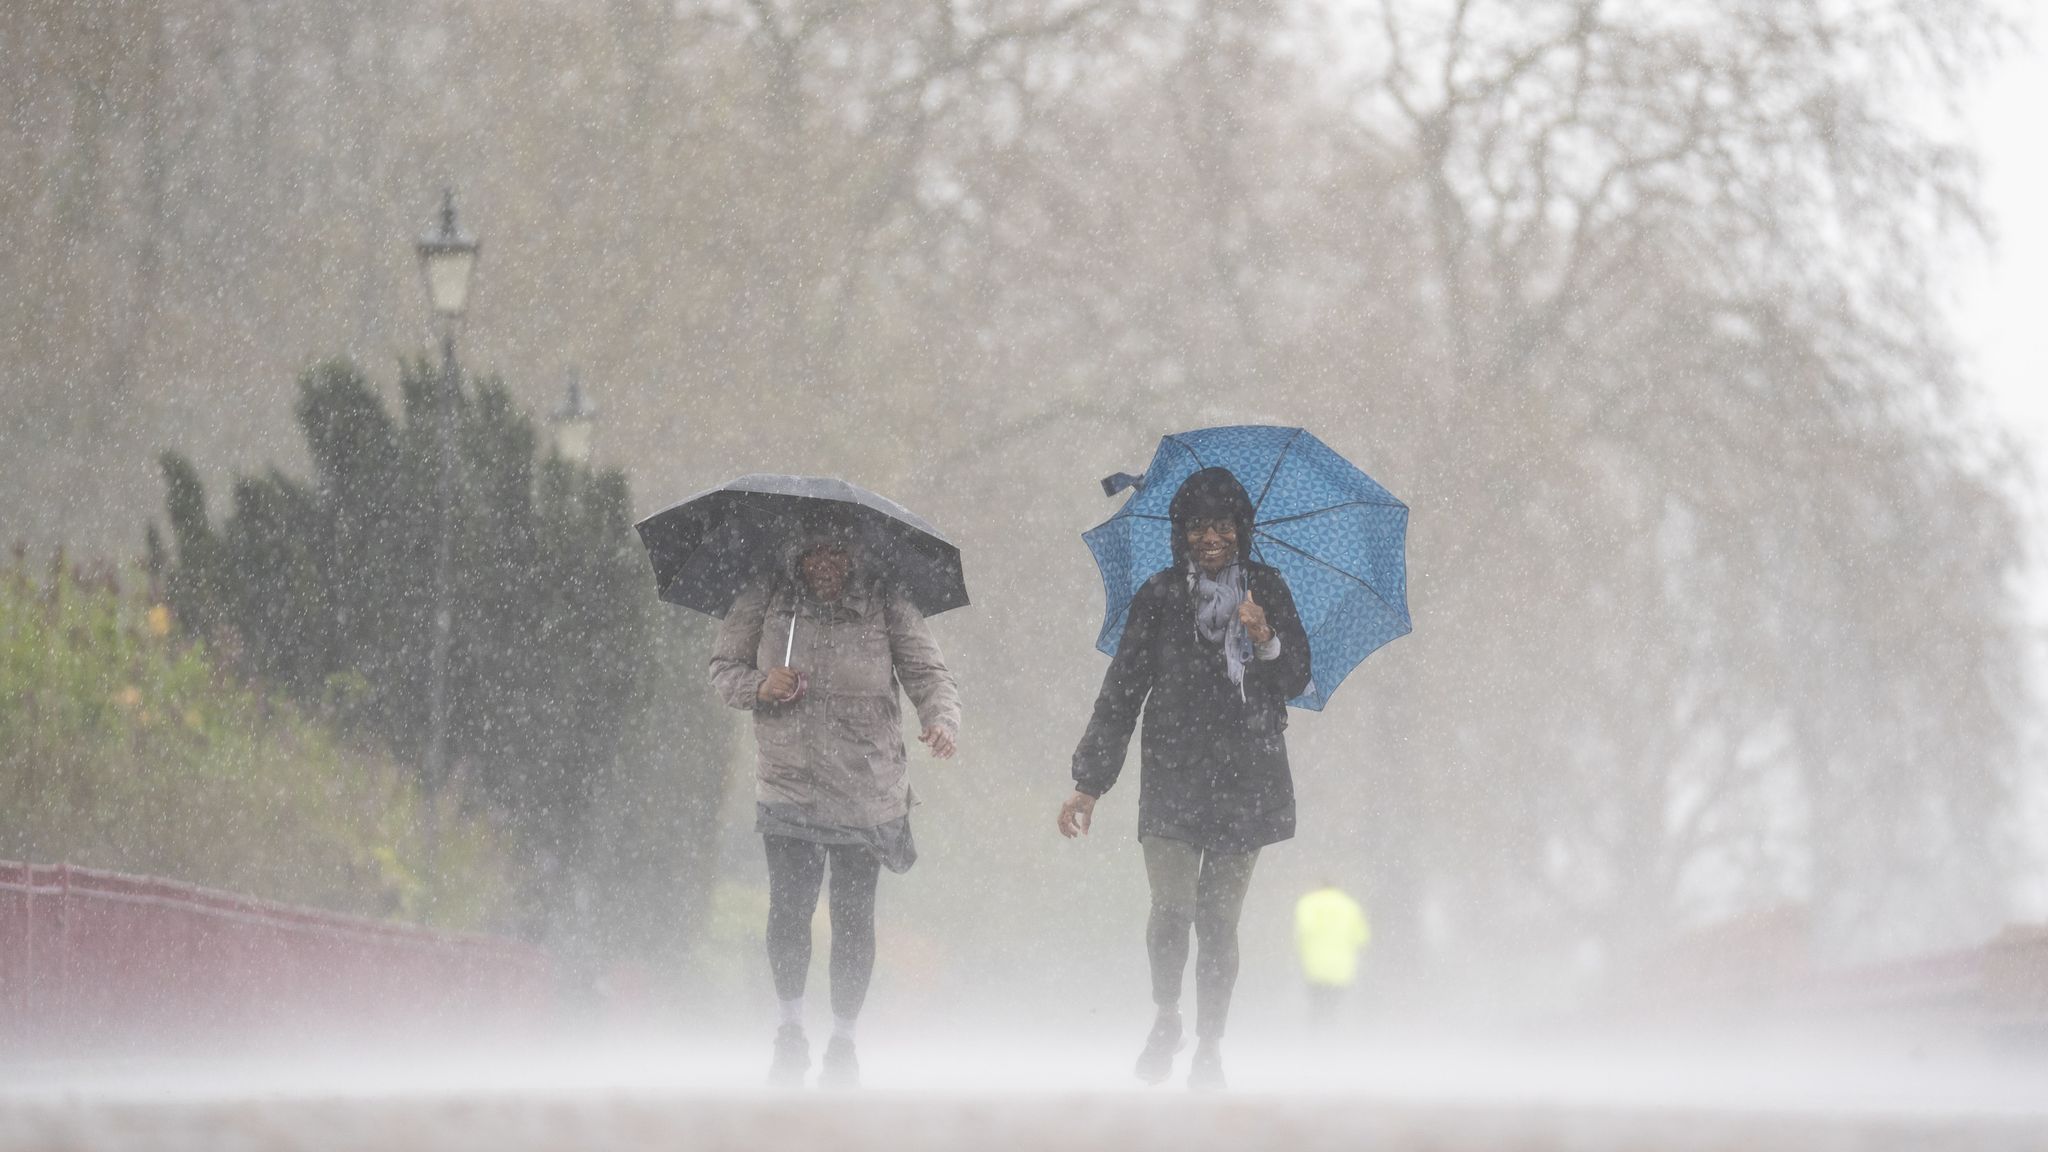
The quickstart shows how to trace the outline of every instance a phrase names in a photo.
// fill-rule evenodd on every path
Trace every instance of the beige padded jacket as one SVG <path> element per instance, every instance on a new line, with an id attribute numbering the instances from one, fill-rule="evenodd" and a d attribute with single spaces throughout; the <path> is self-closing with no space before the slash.
<path id="1" fill-rule="evenodd" d="M 871 587 L 850 587 L 838 601 L 826 605 L 798 592 L 788 580 L 765 580 L 739 594 L 724 618 L 710 663 L 711 680 L 727 705 L 752 712 L 758 751 L 758 800 L 795 808 L 808 824 L 869 829 L 907 814 L 911 801 L 897 690 L 899 684 L 915 706 L 921 728 L 939 724 L 956 734 L 961 720 L 957 686 L 922 615 L 902 596 L 886 596 Z M 756 694 L 768 668 L 782 665 L 793 615 L 796 629 L 789 664 L 808 676 L 807 692 L 794 703 L 775 705 L 759 703 Z"/>

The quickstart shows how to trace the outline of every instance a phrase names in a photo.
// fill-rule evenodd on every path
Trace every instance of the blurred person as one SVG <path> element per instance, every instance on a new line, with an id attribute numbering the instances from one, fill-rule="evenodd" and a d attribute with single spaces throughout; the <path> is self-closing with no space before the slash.
<path id="1" fill-rule="evenodd" d="M 1327 879 L 1298 899 L 1295 916 L 1297 951 L 1309 992 L 1310 1027 L 1316 1031 L 1328 1026 L 1356 978 L 1360 953 L 1370 944 L 1370 927 L 1359 903 Z"/>
<path id="2" fill-rule="evenodd" d="M 1206 468 L 1187 478 L 1170 502 L 1172 564 L 1148 579 L 1133 598 L 1119 645 L 1072 763 L 1074 790 L 1059 809 L 1057 828 L 1067 838 L 1088 833 L 1097 800 L 1116 783 L 1142 711 L 1139 835 L 1151 894 L 1146 936 L 1156 1017 L 1133 1071 L 1140 1080 L 1156 1085 L 1170 1076 L 1183 1036 L 1180 1002 L 1191 928 L 1196 939 L 1196 1047 L 1187 1084 L 1198 1091 L 1225 1087 L 1220 1051 L 1239 962 L 1237 924 L 1260 848 L 1294 835 L 1295 804 L 1284 740 L 1287 701 L 1303 692 L 1311 678 L 1308 640 L 1281 572 L 1247 557 L 1255 508 L 1242 485 L 1226 468 Z"/>
<path id="3" fill-rule="evenodd" d="M 922 741 L 936 758 L 953 757 L 961 714 L 957 686 L 922 615 L 862 555 L 850 526 L 819 518 L 806 524 L 779 571 L 740 592 L 723 619 L 710 664 L 712 683 L 728 706 L 752 712 L 758 755 L 756 828 L 763 838 L 769 874 L 767 954 L 781 1009 L 769 1078 L 777 1086 L 801 1086 L 811 1062 L 803 1018 L 813 916 L 829 869 L 830 969 L 833 1031 L 823 1056 L 819 1084 L 824 1087 L 857 1088 L 856 1023 L 870 982 L 875 954 L 874 914 L 879 871 L 905 872 L 917 858 L 908 817 L 912 803 L 897 692 L 899 683 L 917 709 Z"/>

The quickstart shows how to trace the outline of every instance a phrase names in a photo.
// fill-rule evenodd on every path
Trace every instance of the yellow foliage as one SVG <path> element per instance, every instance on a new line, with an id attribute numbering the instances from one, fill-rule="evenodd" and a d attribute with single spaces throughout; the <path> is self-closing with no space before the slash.
<path id="1" fill-rule="evenodd" d="M 18 569 L 0 574 L 0 743 L 0 858 L 69 863 L 142 873 L 357 914 L 402 917 L 458 928 L 493 928 L 509 921 L 514 885 L 496 831 L 456 803 L 426 804 L 405 767 L 346 748 L 321 723 L 219 675 L 203 646 L 171 636 L 166 610 L 57 571 L 44 587 Z"/>

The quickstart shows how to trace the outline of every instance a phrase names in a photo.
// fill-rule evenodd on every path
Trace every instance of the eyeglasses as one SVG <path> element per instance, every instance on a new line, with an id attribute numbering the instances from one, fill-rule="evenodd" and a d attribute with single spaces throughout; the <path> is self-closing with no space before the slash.
<path id="1" fill-rule="evenodd" d="M 1226 538 L 1234 538 L 1237 530 L 1236 522 L 1226 519 L 1189 521 L 1184 532 L 1189 537 L 1196 537 L 1211 534 Z"/>

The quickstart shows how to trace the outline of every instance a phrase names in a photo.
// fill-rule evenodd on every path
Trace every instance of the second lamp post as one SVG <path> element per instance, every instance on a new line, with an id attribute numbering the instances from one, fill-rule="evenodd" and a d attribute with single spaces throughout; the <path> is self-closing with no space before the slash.
<path id="1" fill-rule="evenodd" d="M 480 242 L 458 230 L 453 191 L 444 190 L 438 231 L 422 235 L 415 245 L 433 311 L 441 326 L 441 377 L 438 399 L 439 474 L 437 484 L 438 525 L 434 564 L 434 613 L 430 642 L 429 732 L 422 765 L 425 784 L 430 791 L 437 790 L 446 780 L 447 736 L 449 711 L 448 672 L 452 625 L 452 553 L 457 457 L 454 426 L 459 377 L 455 346 L 455 330 L 465 313 L 471 277 L 480 251 Z"/>

